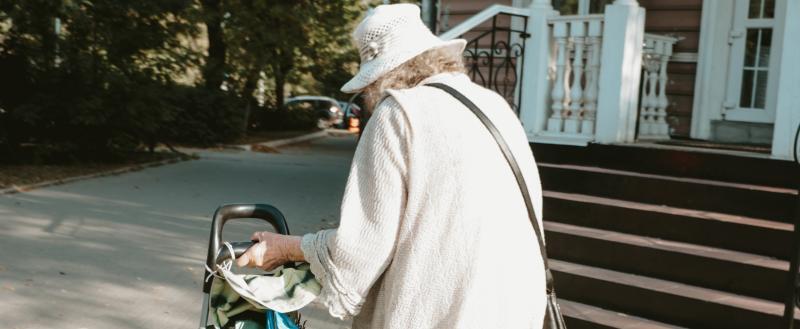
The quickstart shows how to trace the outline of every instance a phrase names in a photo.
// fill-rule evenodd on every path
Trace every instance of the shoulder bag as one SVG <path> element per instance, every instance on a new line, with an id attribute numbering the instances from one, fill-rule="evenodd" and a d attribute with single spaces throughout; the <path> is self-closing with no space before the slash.
<path id="1" fill-rule="evenodd" d="M 448 93 L 461 102 L 475 114 L 489 131 L 496 141 L 505 157 L 515 176 L 525 202 L 530 221 L 537 236 L 541 254 L 545 268 L 546 278 L 547 305 L 543 327 L 545 329 L 566 329 L 562 314 L 558 305 L 554 288 L 553 278 L 549 266 L 544 242 L 541 229 L 537 220 L 527 185 L 517 162 L 506 142 L 496 127 L 475 104 L 462 94 L 450 86 L 440 83 L 432 83 L 426 85 L 428 86 L 440 89 Z"/>

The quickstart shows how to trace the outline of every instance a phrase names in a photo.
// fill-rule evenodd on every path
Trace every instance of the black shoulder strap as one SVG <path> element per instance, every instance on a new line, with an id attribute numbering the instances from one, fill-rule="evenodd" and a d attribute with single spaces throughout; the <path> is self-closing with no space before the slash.
<path id="1" fill-rule="evenodd" d="M 484 113 L 470 100 L 458 91 L 447 85 L 440 83 L 431 83 L 426 85 L 428 86 L 440 89 L 450 94 L 461 102 L 475 114 L 489 131 L 496 141 L 506 159 L 514 174 L 524 199 L 531 223 L 538 239 L 541 255 L 545 267 L 548 293 L 553 291 L 553 283 L 552 276 L 549 269 L 547 254 L 542 232 L 537 219 L 527 185 L 518 164 L 509 147 L 496 127 Z"/>

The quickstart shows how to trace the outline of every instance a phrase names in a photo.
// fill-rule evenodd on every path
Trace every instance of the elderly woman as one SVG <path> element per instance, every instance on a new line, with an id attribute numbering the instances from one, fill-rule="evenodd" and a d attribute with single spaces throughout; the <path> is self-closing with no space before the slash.
<path id="1" fill-rule="evenodd" d="M 359 24 L 353 36 L 362 56 L 358 74 L 341 89 L 345 92 L 364 91 L 373 114 L 356 150 L 342 203 L 339 228 L 296 237 L 257 231 L 252 238 L 261 241 L 239 259 L 238 264 L 272 269 L 288 261 L 306 261 L 324 287 L 319 298 L 333 316 L 340 318 L 354 317 L 353 328 L 541 328 L 546 304 L 545 273 L 539 247 L 520 188 L 496 141 L 475 115 L 452 95 L 426 84 L 441 83 L 458 90 L 476 104 L 500 131 L 522 169 L 537 217 L 541 218 L 541 192 L 538 172 L 525 134 L 516 116 L 501 96 L 474 83 L 463 73 L 462 53 L 465 40 L 442 41 L 425 28 L 416 5 L 400 4 L 379 6 Z"/>

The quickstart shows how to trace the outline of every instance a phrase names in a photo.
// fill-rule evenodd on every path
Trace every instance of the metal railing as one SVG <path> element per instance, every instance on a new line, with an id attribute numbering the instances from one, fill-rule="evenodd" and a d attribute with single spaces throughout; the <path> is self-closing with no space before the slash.
<path id="1" fill-rule="evenodd" d="M 521 90 L 523 79 L 522 68 L 524 63 L 525 43 L 530 36 L 527 30 L 528 15 L 526 10 L 518 8 L 500 5 L 494 5 L 485 9 L 471 18 L 442 34 L 440 38 L 447 40 L 465 36 L 471 32 L 464 54 L 465 64 L 468 76 L 476 83 L 493 90 L 504 97 L 514 111 L 518 114 L 522 98 Z"/>

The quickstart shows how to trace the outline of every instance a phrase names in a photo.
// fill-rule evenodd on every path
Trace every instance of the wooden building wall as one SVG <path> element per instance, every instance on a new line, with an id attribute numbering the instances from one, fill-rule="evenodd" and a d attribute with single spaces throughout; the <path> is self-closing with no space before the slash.
<path id="1" fill-rule="evenodd" d="M 676 36 L 685 38 L 676 44 L 673 50 L 674 53 L 697 53 L 699 48 L 699 40 L 702 4 L 702 0 L 639 0 L 640 5 L 646 9 L 645 30 L 648 33 Z M 667 110 L 669 123 L 672 131 L 671 136 L 689 138 L 691 128 L 692 110 L 697 63 L 677 62 L 668 63 L 668 77 L 667 94 L 670 104 Z"/>
<path id="2" fill-rule="evenodd" d="M 646 9 L 646 18 L 645 29 L 647 33 L 661 34 L 682 37 L 673 50 L 676 53 L 697 53 L 699 46 L 699 38 L 702 4 L 702 0 L 638 0 L 640 5 Z M 668 69 L 669 82 L 667 88 L 667 93 L 670 104 L 667 110 L 669 122 L 673 137 L 683 137 L 688 138 L 690 133 L 695 80 L 697 67 L 696 62 L 670 62 Z M 512 0 L 493 1 L 489 0 L 441 0 L 440 4 L 439 33 L 443 32 L 477 13 L 492 4 L 512 5 Z M 479 29 L 487 29 L 486 25 Z M 469 34 L 464 37 L 469 40 Z"/>
<path id="3" fill-rule="evenodd" d="M 442 33 L 464 21 L 489 6 L 493 4 L 512 5 L 512 0 L 502 0 L 498 1 L 488 0 L 440 0 L 439 9 L 440 15 L 437 26 L 438 26 L 438 33 Z"/>

